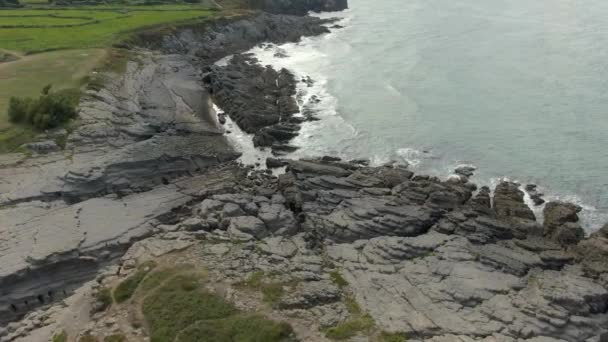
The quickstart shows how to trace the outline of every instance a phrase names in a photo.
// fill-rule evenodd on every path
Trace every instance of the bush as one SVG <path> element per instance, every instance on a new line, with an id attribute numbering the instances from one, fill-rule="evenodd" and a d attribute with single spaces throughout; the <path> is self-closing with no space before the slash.
<path id="1" fill-rule="evenodd" d="M 21 5 L 18 0 L 0 0 L 0 8 L 5 7 L 21 7 Z"/>
<path id="2" fill-rule="evenodd" d="M 50 92 L 50 85 L 42 89 L 42 94 L 38 99 L 11 97 L 9 101 L 8 114 L 10 121 L 13 123 L 30 125 L 38 129 L 43 130 L 60 126 L 77 117 L 76 107 L 79 100 L 79 92 L 76 90 L 65 90 L 57 92 Z"/>

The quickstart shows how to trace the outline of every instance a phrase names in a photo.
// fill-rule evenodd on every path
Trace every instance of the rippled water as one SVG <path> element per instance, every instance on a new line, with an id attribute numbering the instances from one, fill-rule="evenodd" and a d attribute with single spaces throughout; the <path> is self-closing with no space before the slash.
<path id="1" fill-rule="evenodd" d="M 311 76 L 316 82 L 313 87 L 302 86 L 300 100 L 304 109 L 314 109 L 323 120 L 307 125 L 295 142 L 302 147 L 298 155 L 335 153 L 347 158 L 370 158 L 378 163 L 392 159 L 407 160 L 417 169 L 445 176 L 459 164 L 473 164 L 479 168 L 475 180 L 479 184 L 490 184 L 505 176 L 523 183 L 535 182 L 552 198 L 572 200 L 584 206 L 585 223 L 593 230 L 608 220 L 608 74 L 608 2 L 599 0 L 578 1 L 574 0 L 350 0 L 350 11 L 323 16 L 340 16 L 345 27 L 325 36 L 305 39 L 301 43 L 254 49 L 264 63 L 286 67 L 301 76 Z M 287 57 L 274 56 L 278 52 L 285 53 Z M 321 102 L 310 100 L 314 94 Z"/>

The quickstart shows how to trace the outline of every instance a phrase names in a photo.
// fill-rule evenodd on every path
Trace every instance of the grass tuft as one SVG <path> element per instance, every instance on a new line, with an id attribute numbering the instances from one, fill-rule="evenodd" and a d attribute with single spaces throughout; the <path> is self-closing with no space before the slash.
<path id="1" fill-rule="evenodd" d="M 380 334 L 379 338 L 379 342 L 406 342 L 407 340 L 407 336 L 406 338 L 405 333 L 399 332 L 391 333 L 384 331 L 383 330 Z"/>
<path id="2" fill-rule="evenodd" d="M 95 307 L 95 312 L 100 312 L 104 311 L 108 308 L 113 304 L 113 300 L 112 296 L 111 289 L 107 288 L 103 288 L 96 292 L 94 296 L 97 303 L 99 303 L 99 306 Z"/>
<path id="3" fill-rule="evenodd" d="M 59 333 L 55 334 L 52 339 L 52 342 L 67 342 L 68 336 L 65 330 L 64 330 Z"/>
<path id="4" fill-rule="evenodd" d="M 139 267 L 137 272 L 119 284 L 116 288 L 113 293 L 114 300 L 118 303 L 122 303 L 131 298 L 133 294 L 139 285 L 142 281 L 155 265 L 152 263 L 144 263 Z"/>
<path id="5" fill-rule="evenodd" d="M 367 332 L 374 327 L 374 322 L 371 316 L 366 314 L 366 315 L 361 316 L 347 321 L 334 327 L 327 329 L 326 334 L 327 337 L 334 340 L 345 340 L 355 336 L 362 332 Z"/>
<path id="6" fill-rule="evenodd" d="M 344 288 L 348 286 L 349 285 L 348 283 L 342 276 L 338 271 L 334 271 L 329 274 L 332 281 L 332 282 L 340 288 Z"/>

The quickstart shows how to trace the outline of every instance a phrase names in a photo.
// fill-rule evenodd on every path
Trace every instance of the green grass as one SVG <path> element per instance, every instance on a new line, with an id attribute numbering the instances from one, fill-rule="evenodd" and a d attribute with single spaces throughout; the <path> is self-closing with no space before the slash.
<path id="1" fill-rule="evenodd" d="M 0 11 L 0 29 L 5 28 L 8 26 L 54 26 L 75 25 L 87 23 L 93 23 L 94 19 L 90 17 L 80 17 L 64 15 L 34 14 L 24 16 L 23 14 L 15 15 L 9 12 L 8 15 Z"/>
<path id="2" fill-rule="evenodd" d="M 348 283 L 342 276 L 338 271 L 334 271 L 329 274 L 330 276 L 330 278 L 334 284 L 340 288 L 343 288 L 348 286 Z"/>
<path id="3" fill-rule="evenodd" d="M 176 340 L 179 342 L 196 342 L 200 341 L 231 342 L 235 341 L 242 342 L 273 342 L 286 341 L 293 333 L 292 328 L 286 323 L 272 321 L 258 315 L 237 315 L 228 318 L 215 320 L 206 320 L 197 322 L 181 332 Z"/>
<path id="4" fill-rule="evenodd" d="M 122 282 L 114 289 L 113 293 L 113 297 L 116 303 L 122 303 L 130 299 L 140 284 L 146 276 L 152 269 L 155 265 L 152 263 L 143 263 L 138 269 L 136 273 L 132 275 Z"/>
<path id="5" fill-rule="evenodd" d="M 128 341 L 126 337 L 124 335 L 120 334 L 112 334 L 114 335 L 107 336 L 104 338 L 104 342 L 126 342 Z"/>
<path id="6" fill-rule="evenodd" d="M 406 342 L 407 338 L 404 333 L 391 333 L 384 331 L 383 330 L 380 334 L 379 338 L 379 342 Z"/>
<path id="7" fill-rule="evenodd" d="M 246 280 L 236 285 L 241 287 L 245 287 L 257 290 L 261 292 L 263 296 L 263 300 L 271 305 L 276 303 L 280 300 L 284 293 L 284 286 L 288 284 L 281 282 L 264 282 L 265 274 L 263 271 L 256 271 L 251 274 Z"/>
<path id="8" fill-rule="evenodd" d="M 61 332 L 54 335 L 52 339 L 52 342 L 67 342 L 68 337 L 66 332 L 65 331 L 61 331 Z"/>
<path id="9" fill-rule="evenodd" d="M 151 293 L 145 298 L 142 309 L 145 318 L 148 324 L 152 342 L 162 342 L 174 340 L 178 333 L 198 321 L 203 320 L 220 319 L 228 317 L 237 312 L 233 305 L 216 295 L 207 292 L 203 289 L 199 278 L 193 275 L 179 275 L 172 278 L 159 288 Z"/>
<path id="10" fill-rule="evenodd" d="M 370 330 L 374 327 L 374 322 L 371 316 L 366 314 L 359 317 L 353 318 L 343 323 L 331 328 L 327 329 L 326 333 L 326 337 L 335 340 L 345 340 L 355 336 L 360 333 L 364 333 Z"/>
<path id="11" fill-rule="evenodd" d="M 82 78 L 90 74 L 95 67 L 107 55 L 105 50 L 94 49 L 96 50 L 78 50 L 58 51 L 25 57 L 13 62 L 0 64 L 0 132 L 10 126 L 6 112 L 10 96 L 29 97 L 38 97 L 42 88 L 48 84 L 52 84 L 55 91 L 79 86 Z"/>
<path id="12" fill-rule="evenodd" d="M 219 12 L 209 10 L 203 7 L 189 7 L 181 8 L 171 5 L 167 7 L 158 5 L 154 8 L 142 7 L 133 7 L 125 11 L 116 11 L 101 7 L 90 7 L 86 9 L 70 10 L 42 10 L 28 9 L 7 11 L 13 18 L 9 18 L 11 24 L 15 21 L 27 26 L 29 22 L 36 23 L 47 21 L 55 24 L 59 21 L 67 21 L 68 19 L 51 18 L 47 15 L 92 18 L 89 25 L 72 27 L 6 28 L 0 28 L 0 48 L 23 53 L 31 53 L 51 50 L 66 49 L 77 49 L 101 47 L 106 47 L 125 37 L 124 33 L 147 27 L 164 24 L 207 18 Z M 48 17 L 41 17 L 17 18 L 25 15 L 45 15 Z"/>

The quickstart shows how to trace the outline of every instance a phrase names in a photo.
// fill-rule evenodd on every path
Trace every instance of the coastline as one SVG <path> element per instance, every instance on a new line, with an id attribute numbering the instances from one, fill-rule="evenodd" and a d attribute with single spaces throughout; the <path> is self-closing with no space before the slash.
<path id="1" fill-rule="evenodd" d="M 245 52 L 269 38 L 266 33 L 254 36 L 250 42 L 230 35 L 230 31 L 286 24 L 292 31 L 269 39 L 279 44 L 310 33 L 327 32 L 319 28 L 323 22 L 307 17 L 279 17 L 263 14 L 211 27 L 224 34 L 222 27 L 230 26 L 225 40 L 238 39 L 227 49 L 219 44 L 205 45 L 207 31 L 180 30 L 161 40 L 163 45 L 144 62 L 144 69 L 134 64 L 120 86 L 96 92 L 85 106 L 90 126 L 76 131 L 69 141 L 74 150 L 71 160 L 60 153 L 40 155 L 20 163 L 3 162 L 2 173 L 13 175 L 11 168 L 28 169 L 40 164 L 59 163 L 56 179 L 48 175 L 30 189 L 8 191 L 13 197 L 2 197 L 1 222 L 10 222 L 9 217 L 25 218 L 3 232 L 12 237 L 25 230 L 22 242 L 35 235 L 34 244 L 26 248 L 32 252 L 15 256 L 8 245 L 19 239 L 4 241 L 1 283 L 4 295 L 9 283 L 16 290 L 0 302 L 2 323 L 15 319 L 8 302 L 37 301 L 41 294 L 68 292 L 98 275 L 97 269 L 104 269 L 99 283 L 113 284 L 133 273 L 136 264 L 193 246 L 203 248 L 218 248 L 234 241 L 247 246 L 259 243 L 270 246 L 265 255 L 251 248 L 252 268 L 261 267 L 269 256 L 282 258 L 278 268 L 297 269 L 304 281 L 327 279 L 330 268 L 317 267 L 316 257 L 328 257 L 343 270 L 356 298 L 383 329 L 430 341 L 436 337 L 467 336 L 483 338 L 498 335 L 530 342 L 534 336 L 564 337 L 570 342 L 583 335 L 589 341 L 604 332 L 601 327 L 608 321 L 608 279 L 602 276 L 602 253 L 608 250 L 608 238 L 599 235 L 576 241 L 544 234 L 547 228 L 567 233 L 577 229 L 578 215 L 569 207 L 568 215 L 555 214 L 553 226 L 537 222 L 524 200 L 524 193 L 508 183 L 494 193 L 483 187 L 478 193 L 467 175 L 444 180 L 415 173 L 399 166 L 367 166 L 365 161 L 348 162 L 329 157 L 315 160 L 279 160 L 288 170 L 277 178 L 234 163 L 238 156 L 224 131 L 237 124 L 242 106 L 233 108 L 223 129 L 217 117 L 217 107 L 211 101 L 218 91 L 233 85 L 224 82 L 208 97 L 208 74 L 224 72 L 208 68 L 221 57 Z M 466 319 L 466 309 L 479 316 L 500 295 L 510 294 L 514 303 L 530 289 L 533 277 L 547 279 L 554 277 L 560 286 L 551 289 L 554 298 L 531 309 L 558 320 L 545 310 L 553 306 L 569 319 L 566 323 L 525 317 L 525 308 L 509 307 L 520 330 L 503 328 L 491 314 L 492 326 Z M 426 303 L 411 303 L 412 297 L 392 291 L 403 285 L 416 293 L 424 289 L 423 278 L 401 279 L 396 265 L 415 273 L 417 267 L 425 267 L 433 275 L 435 263 L 457 268 L 464 264 L 463 272 L 429 280 L 440 283 L 436 293 L 458 292 L 455 300 L 442 299 L 454 320 L 442 318 L 443 313 L 422 311 Z M 37 326 L 29 323 L 41 318 L 35 312 L 9 333 L 0 335 L 2 341 L 33 338 L 30 330 L 57 328 L 53 314 Z M 254 201 L 265 229 L 255 233 L 226 214 L 228 203 L 233 211 L 246 211 L 243 201 Z M 251 269 L 232 269 L 220 259 L 237 260 L 242 256 L 222 253 L 205 266 L 235 273 L 227 275 L 228 281 L 240 281 Z M 77 264 L 70 279 L 45 279 L 61 263 Z M 277 124 L 272 117 L 269 124 L 246 126 L 232 137 L 239 139 Z M 262 88 L 263 92 L 294 98 L 296 82 L 286 82 L 285 89 Z M 569 297 L 577 285 L 586 300 L 572 304 L 561 302 Z M 577 249 L 577 243 L 604 246 L 588 255 Z M 87 285 L 90 289 L 76 294 L 90 305 L 96 285 Z M 281 122 L 297 117 L 294 112 L 272 109 Z M 211 199 L 222 204 L 203 216 L 201 205 Z M 392 299 L 403 307 L 385 313 L 382 304 Z M 146 114 L 124 126 L 125 116 L 131 111 Z M 91 161 L 109 153 L 117 158 L 97 165 Z M 227 229 L 210 226 L 211 220 L 226 220 Z M 300 247 L 296 254 L 283 253 L 292 243 Z M 153 242 L 158 244 L 138 255 L 134 251 Z M 481 284 L 461 283 L 459 279 L 471 276 Z M 45 239 L 46 252 L 38 250 L 36 239 Z M 246 80 L 236 86 L 245 86 L 247 78 L 228 74 L 218 76 Z M 163 74 L 162 86 L 147 82 Z M 431 322 L 420 323 L 415 316 L 424 313 Z M 100 126 L 100 119 L 112 121 L 117 127 Z M 573 311 L 585 318 L 584 325 L 575 321 Z M 383 280 L 384 291 L 375 290 L 374 282 Z M 506 288 L 492 283 L 494 276 L 504 281 Z M 367 261 L 351 257 L 358 253 L 367 254 Z M 89 317 L 92 322 L 103 322 L 106 316 Z M 227 94 L 248 100 L 243 92 Z M 536 330 L 525 331 L 526 324 L 536 324 Z M 197 55 L 195 49 L 207 49 L 207 55 Z M 123 218 L 115 215 L 123 210 L 129 213 Z M 316 260 L 303 262 L 293 255 Z M 21 316 L 40 305 L 32 304 Z M 317 304 L 301 304 L 305 310 Z M 167 98 L 175 104 L 167 108 Z M 452 313 L 454 305 L 463 309 Z"/>

